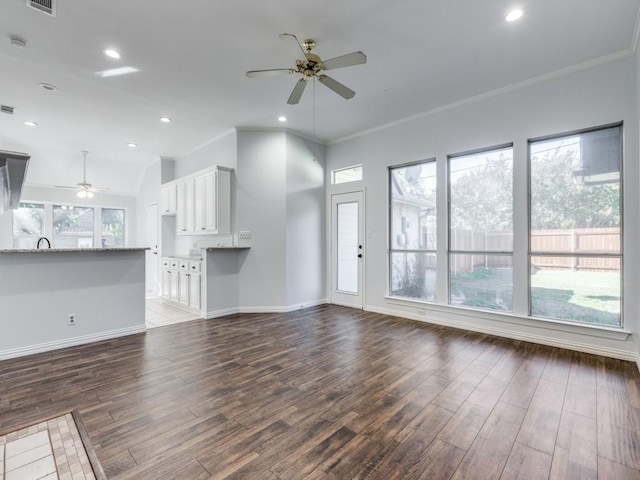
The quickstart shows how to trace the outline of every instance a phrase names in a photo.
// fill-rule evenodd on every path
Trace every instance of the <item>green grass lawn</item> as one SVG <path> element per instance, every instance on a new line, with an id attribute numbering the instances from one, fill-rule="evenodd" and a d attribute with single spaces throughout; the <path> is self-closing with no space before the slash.
<path id="1" fill-rule="evenodd" d="M 531 278 L 531 307 L 533 316 L 554 319 L 613 326 L 620 326 L 620 272 L 601 272 L 539 269 Z M 512 271 L 507 269 L 480 269 L 475 271 L 451 276 L 451 301 L 456 304 L 501 311 L 509 311 L 512 307 Z"/>
<path id="2" fill-rule="evenodd" d="M 541 269 L 531 276 L 532 296 L 532 314 L 536 316 L 615 326 L 620 326 L 620 272 L 606 272 L 557 270 Z"/>

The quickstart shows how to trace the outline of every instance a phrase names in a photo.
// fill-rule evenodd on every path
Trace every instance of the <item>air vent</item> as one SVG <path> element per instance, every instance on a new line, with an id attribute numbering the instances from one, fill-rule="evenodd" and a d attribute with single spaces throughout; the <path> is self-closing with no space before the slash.
<path id="1" fill-rule="evenodd" d="M 9 106 L 5 105 L 0 105 L 0 112 L 12 115 L 14 112 L 14 107 Z"/>
<path id="2" fill-rule="evenodd" d="M 26 0 L 26 5 L 36 10 L 54 17 L 56 16 L 56 0 Z"/>

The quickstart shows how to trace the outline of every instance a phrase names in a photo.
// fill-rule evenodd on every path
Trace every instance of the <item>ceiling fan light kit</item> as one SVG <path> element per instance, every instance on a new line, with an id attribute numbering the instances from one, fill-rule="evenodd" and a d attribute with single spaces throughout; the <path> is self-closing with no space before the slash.
<path id="1" fill-rule="evenodd" d="M 287 102 L 291 105 L 298 104 L 308 81 L 315 78 L 321 83 L 345 99 L 349 99 L 355 97 L 355 92 L 339 82 L 321 72 L 335 69 L 366 63 L 367 59 L 365 53 L 358 51 L 324 61 L 312 51 L 316 44 L 315 40 L 307 39 L 301 44 L 295 35 L 283 32 L 279 37 L 284 40 L 295 42 L 303 55 L 303 59 L 297 59 L 294 68 L 285 68 L 261 70 L 252 70 L 246 72 L 247 77 L 252 78 L 260 76 L 270 76 L 282 74 L 298 74 L 303 75 L 296 84 Z"/>
<path id="2" fill-rule="evenodd" d="M 108 189 L 95 187 L 90 183 L 87 182 L 86 177 L 86 164 L 88 151 L 84 150 L 80 152 L 83 154 L 83 166 L 84 168 L 83 181 L 78 183 L 74 186 L 54 186 L 54 188 L 72 190 L 77 190 L 76 197 L 84 199 L 89 198 L 93 198 L 95 193 L 108 191 Z"/>

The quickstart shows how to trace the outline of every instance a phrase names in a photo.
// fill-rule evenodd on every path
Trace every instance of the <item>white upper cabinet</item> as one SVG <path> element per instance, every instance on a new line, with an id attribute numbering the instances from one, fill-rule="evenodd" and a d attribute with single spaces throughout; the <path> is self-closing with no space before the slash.
<path id="1" fill-rule="evenodd" d="M 170 183 L 172 184 L 163 185 L 161 189 L 161 215 L 176 215 L 177 211 L 177 185 L 174 183 Z"/>
<path id="2" fill-rule="evenodd" d="M 176 188 L 176 229 L 178 235 L 217 234 L 230 234 L 231 204 L 231 170 L 214 167 L 172 182 Z"/>

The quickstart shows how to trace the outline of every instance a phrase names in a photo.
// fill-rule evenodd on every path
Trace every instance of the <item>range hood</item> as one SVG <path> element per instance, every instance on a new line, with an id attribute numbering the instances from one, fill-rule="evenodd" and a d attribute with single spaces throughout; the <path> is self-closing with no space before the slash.
<path id="1" fill-rule="evenodd" d="M 29 161 L 30 155 L 22 153 L 0 150 L 0 214 L 10 209 L 14 209 L 18 207 Z"/>

